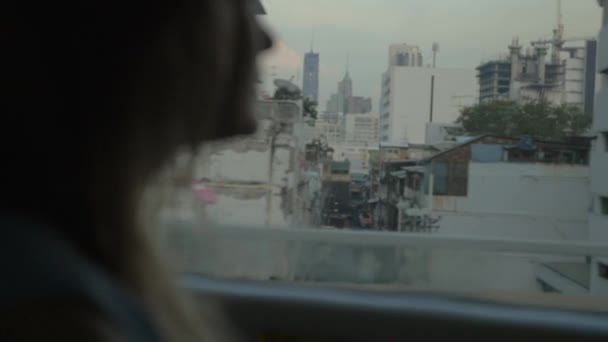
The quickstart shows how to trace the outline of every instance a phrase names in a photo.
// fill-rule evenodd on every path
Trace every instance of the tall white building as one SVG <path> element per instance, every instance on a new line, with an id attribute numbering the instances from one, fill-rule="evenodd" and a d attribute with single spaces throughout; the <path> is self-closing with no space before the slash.
<path id="1" fill-rule="evenodd" d="M 599 0 L 598 2 L 603 8 L 603 24 L 599 36 L 597 50 L 597 67 L 600 87 L 596 95 L 595 108 L 593 122 L 593 130 L 598 136 L 592 149 L 591 162 L 591 186 L 593 203 L 589 223 L 589 233 L 591 241 L 608 242 L 608 115 L 608 0 Z M 591 273 L 591 294 L 608 294 L 608 258 L 593 258 Z"/>
<path id="2" fill-rule="evenodd" d="M 391 65 L 382 77 L 382 91 L 380 103 L 380 112 L 379 133 L 381 142 L 420 144 L 425 144 L 425 136 L 426 124 L 430 122 L 447 123 L 452 123 L 459 117 L 461 108 L 477 103 L 478 88 L 476 79 L 475 70 L 448 68 L 409 67 Z"/>
<path id="3" fill-rule="evenodd" d="M 342 134 L 345 143 L 351 145 L 360 145 L 368 147 L 378 147 L 379 141 L 378 135 L 379 131 L 378 129 L 379 115 L 376 113 L 367 113 L 365 114 L 348 114 L 343 117 L 342 124 L 343 133 Z"/>

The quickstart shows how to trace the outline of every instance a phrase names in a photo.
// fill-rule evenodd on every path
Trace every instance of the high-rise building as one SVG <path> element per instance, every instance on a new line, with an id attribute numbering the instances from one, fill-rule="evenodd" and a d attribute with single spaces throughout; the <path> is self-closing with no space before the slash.
<path id="1" fill-rule="evenodd" d="M 319 85 L 319 67 L 320 57 L 319 53 L 315 53 L 312 49 L 304 55 L 304 64 L 303 87 L 303 96 L 309 99 L 318 103 Z"/>
<path id="2" fill-rule="evenodd" d="M 557 104 L 568 104 L 580 106 L 585 112 L 591 114 L 593 110 L 593 103 L 592 99 L 595 92 L 595 61 L 596 41 L 592 40 L 583 41 L 584 45 L 561 46 L 554 58 L 548 58 L 548 46 L 542 41 L 533 43 L 532 47 L 524 52 L 516 37 L 509 47 L 509 56 L 486 62 L 477 67 L 479 83 L 479 98 L 481 102 L 503 99 L 509 99 L 514 101 L 545 100 Z"/>
<path id="3" fill-rule="evenodd" d="M 477 67 L 479 86 L 479 98 L 480 102 L 484 102 L 502 99 L 508 99 L 511 81 L 511 62 L 507 59 L 498 59 L 486 62 Z"/>
<path id="4" fill-rule="evenodd" d="M 326 113 L 330 114 L 336 114 L 339 112 L 338 97 L 338 93 L 333 93 L 335 94 L 331 94 L 329 99 L 327 100 L 326 105 Z"/>
<path id="5" fill-rule="evenodd" d="M 339 113 L 344 114 L 347 112 L 348 108 L 347 109 L 349 99 L 353 96 L 353 83 L 347 66 L 345 74 L 342 80 L 338 82 L 337 88 L 337 92 L 335 94 L 331 94 L 330 99 L 327 101 L 326 112 L 330 114 L 337 114 Z"/>
<path id="6" fill-rule="evenodd" d="M 594 103 L 595 99 L 597 63 L 597 40 L 587 40 L 585 47 L 585 52 L 584 89 L 585 89 L 584 93 L 583 106 L 584 112 L 593 115 L 595 107 Z"/>
<path id="7" fill-rule="evenodd" d="M 330 116 L 343 115 L 350 113 L 369 113 L 372 109 L 372 105 L 371 98 L 367 97 L 353 95 L 353 82 L 350 75 L 348 63 L 347 64 L 346 70 L 342 80 L 338 82 L 337 89 L 337 93 L 331 94 L 326 106 L 326 114 Z"/>
<path id="8" fill-rule="evenodd" d="M 388 70 L 382 75 L 381 96 L 379 106 L 380 117 L 379 126 L 379 136 L 381 144 L 424 144 L 426 140 L 426 129 L 428 123 L 453 124 L 460 114 L 461 108 L 477 103 L 477 89 L 474 70 L 447 68 L 437 68 L 429 66 L 424 66 L 421 50 L 418 46 L 405 44 L 391 44 L 388 50 Z M 438 50 L 438 45 L 434 43 L 433 48 L 435 54 Z"/>
<path id="9" fill-rule="evenodd" d="M 338 112 L 343 113 L 347 112 L 346 107 L 348 99 L 352 97 L 353 87 L 352 80 L 349 73 L 348 69 L 347 69 L 344 76 L 343 80 L 338 83 Z"/>
<path id="10" fill-rule="evenodd" d="M 425 144 L 426 123 L 452 123 L 458 118 L 463 107 L 472 105 L 477 102 L 477 87 L 474 70 L 469 69 L 415 67 L 391 66 L 388 71 L 383 74 L 382 89 L 380 104 L 380 118 L 379 129 L 380 141 L 384 143 L 403 144 Z"/>
<path id="11" fill-rule="evenodd" d="M 346 103 L 345 108 L 346 108 L 345 113 L 367 113 L 371 112 L 372 108 L 372 102 L 371 98 L 367 97 L 367 98 L 360 96 L 352 96 L 346 99 Z"/>
<path id="12" fill-rule="evenodd" d="M 402 44 L 392 44 L 389 48 L 389 55 L 388 66 L 400 66 L 419 67 L 423 67 L 423 59 L 421 51 L 419 47 L 414 45 Z"/>

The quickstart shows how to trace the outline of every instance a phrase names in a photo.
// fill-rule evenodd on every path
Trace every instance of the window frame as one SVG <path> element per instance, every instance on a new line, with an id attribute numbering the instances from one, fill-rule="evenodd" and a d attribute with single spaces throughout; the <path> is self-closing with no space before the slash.
<path id="1" fill-rule="evenodd" d="M 598 203 L 599 209 L 599 214 L 604 216 L 608 216 L 608 196 L 601 196 L 600 194 Z"/>

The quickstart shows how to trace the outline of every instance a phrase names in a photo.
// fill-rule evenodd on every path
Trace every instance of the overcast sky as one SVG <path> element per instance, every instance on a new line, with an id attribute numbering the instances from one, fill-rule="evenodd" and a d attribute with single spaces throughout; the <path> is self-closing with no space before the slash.
<path id="1" fill-rule="evenodd" d="M 523 45 L 532 40 L 550 37 L 557 20 L 556 0 L 262 0 L 268 14 L 260 19 L 275 37 L 275 48 L 261 58 L 262 78 L 270 92 L 272 70 L 280 78 L 301 77 L 297 83 L 301 86 L 302 55 L 310 49 L 311 38 L 314 32 L 314 50 L 320 53 L 321 63 L 320 90 L 320 109 L 325 110 L 325 102 L 331 93 L 336 92 L 337 82 L 344 76 L 347 54 L 350 59 L 350 71 L 354 86 L 354 95 L 374 97 L 374 110 L 377 111 L 377 101 L 380 91 L 380 76 L 387 69 L 388 47 L 391 43 L 405 43 L 421 46 L 425 59 L 425 64 L 430 61 L 432 43 L 436 41 L 441 45 L 437 61 L 438 67 L 474 68 L 483 60 L 506 54 L 512 37 L 519 36 Z M 566 37 L 595 36 L 600 29 L 601 13 L 596 0 L 563 0 L 563 19 Z"/>

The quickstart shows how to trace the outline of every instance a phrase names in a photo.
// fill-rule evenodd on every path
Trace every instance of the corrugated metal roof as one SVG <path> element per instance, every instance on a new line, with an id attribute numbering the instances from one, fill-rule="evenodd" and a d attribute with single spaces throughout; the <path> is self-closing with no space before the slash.
<path id="1" fill-rule="evenodd" d="M 417 172 L 424 173 L 426 170 L 426 168 L 422 166 L 408 166 L 406 167 L 402 167 L 403 170 L 409 172 Z"/>
<path id="2" fill-rule="evenodd" d="M 405 143 L 394 143 L 386 142 L 382 142 L 379 144 L 380 148 L 408 148 L 409 146 L 409 144 Z"/>

